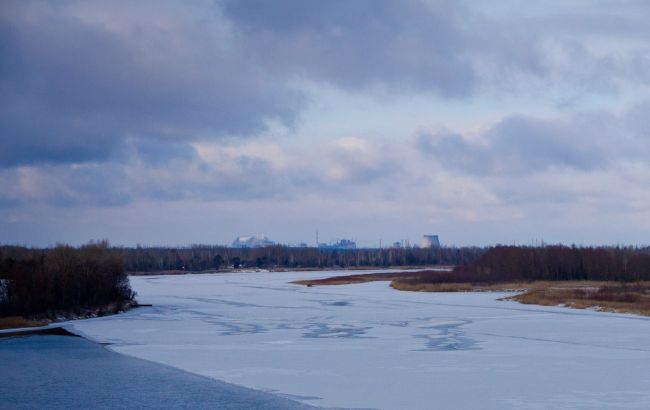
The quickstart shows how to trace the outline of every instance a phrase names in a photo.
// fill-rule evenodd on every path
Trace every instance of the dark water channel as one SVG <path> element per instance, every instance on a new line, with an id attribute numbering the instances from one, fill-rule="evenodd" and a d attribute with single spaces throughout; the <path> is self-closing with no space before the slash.
<path id="1" fill-rule="evenodd" d="M 202 377 L 161 365 L 114 353 L 99 345 L 79 337 L 48 335 L 34 335 L 0 339 L 0 409 L 208 409 L 241 410 L 257 409 L 264 410 L 301 410 L 314 408 L 274 395 Z"/>

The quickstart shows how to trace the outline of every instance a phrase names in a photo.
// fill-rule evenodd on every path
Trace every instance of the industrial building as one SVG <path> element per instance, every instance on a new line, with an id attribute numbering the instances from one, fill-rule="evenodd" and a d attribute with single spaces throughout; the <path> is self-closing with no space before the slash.
<path id="1" fill-rule="evenodd" d="M 423 235 L 420 245 L 421 248 L 440 248 L 440 243 L 438 235 Z"/>
<path id="2" fill-rule="evenodd" d="M 265 235 L 252 235 L 248 236 L 240 236 L 236 238 L 233 242 L 231 246 L 234 248 L 256 248 L 270 246 L 275 245 L 275 243 L 267 238 Z"/>
<path id="3" fill-rule="evenodd" d="M 319 243 L 318 246 L 319 249 L 338 250 L 347 250 L 356 249 L 356 242 L 352 240 L 344 239 L 328 244 L 326 243 Z"/>

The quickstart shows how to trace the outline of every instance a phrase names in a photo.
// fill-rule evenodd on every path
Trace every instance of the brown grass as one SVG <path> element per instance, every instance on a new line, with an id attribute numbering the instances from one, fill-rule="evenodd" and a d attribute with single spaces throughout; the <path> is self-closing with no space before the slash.
<path id="1" fill-rule="evenodd" d="M 514 292 L 515 291 L 525 291 L 530 285 L 530 283 L 521 283 L 517 282 L 492 284 L 482 283 L 452 282 L 444 283 L 414 283 L 407 281 L 397 279 L 392 281 L 390 286 L 397 290 L 427 292 L 481 292 L 504 291 Z"/>
<path id="2" fill-rule="evenodd" d="M 338 285 L 362 283 L 376 281 L 390 281 L 394 279 L 394 276 L 379 277 L 372 274 L 360 275 L 340 276 L 321 279 L 301 280 L 290 282 L 290 283 L 309 286 L 319 286 Z"/>
<path id="3" fill-rule="evenodd" d="M 441 271 L 426 271 L 424 272 L 396 272 L 332 277 L 323 279 L 295 281 L 291 283 L 310 286 L 325 285 L 336 285 L 362 283 L 374 281 L 389 281 L 392 288 L 403 291 L 434 292 L 502 291 L 520 292 L 518 294 L 504 299 L 511 300 L 526 304 L 532 304 L 548 306 L 562 306 L 580 309 L 592 309 L 601 311 L 636 314 L 650 316 L 650 282 L 642 282 L 626 283 L 595 281 L 546 281 L 494 283 L 446 282 L 439 283 L 420 281 L 426 275 L 441 275 Z"/>
<path id="4" fill-rule="evenodd" d="M 5 329 L 22 328 L 43 326 L 47 325 L 49 322 L 45 320 L 38 320 L 28 319 L 22 316 L 12 316 L 8 317 L 0 317 L 0 330 Z"/>
<path id="5" fill-rule="evenodd" d="M 0 330 L 9 329 L 27 328 L 32 327 L 44 326 L 55 322 L 99 317 L 116 314 L 130 309 L 136 307 L 152 305 L 140 305 L 131 300 L 126 302 L 112 303 L 103 306 L 92 308 L 80 308 L 73 311 L 62 311 L 64 310 L 49 312 L 46 314 L 36 315 L 32 317 L 16 316 L 12 316 L 0 317 Z"/>
<path id="6" fill-rule="evenodd" d="M 593 309 L 601 311 L 636 314 L 650 316 L 650 282 L 640 282 L 623 284 L 602 282 L 591 282 L 559 286 L 551 281 L 551 285 L 541 286 L 536 284 L 524 293 L 508 298 L 526 304 L 532 304 L 550 306 L 562 305 L 568 307 L 580 309 Z"/>
<path id="7" fill-rule="evenodd" d="M 442 270 L 437 270 L 411 271 L 389 272 L 351 275 L 337 276 L 320 279 L 300 280 L 291 282 L 289 283 L 311 286 L 336 285 L 363 283 L 377 281 L 385 281 L 408 280 L 447 273 L 449 270 Z"/>
<path id="8" fill-rule="evenodd" d="M 469 283 L 421 283 L 413 284 L 398 279 L 391 281 L 390 286 L 395 289 L 407 291 L 428 292 L 454 292 L 473 291 L 474 289 L 473 285 Z"/>

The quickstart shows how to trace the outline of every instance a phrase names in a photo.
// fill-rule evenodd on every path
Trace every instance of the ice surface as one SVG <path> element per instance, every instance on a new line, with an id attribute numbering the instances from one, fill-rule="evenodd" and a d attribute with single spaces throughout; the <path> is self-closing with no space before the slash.
<path id="1" fill-rule="evenodd" d="M 152 303 L 153 307 L 136 309 L 121 315 L 70 322 L 71 329 L 99 342 L 108 343 L 117 352 L 161 363 L 220 380 L 291 397 L 317 406 L 392 409 L 470 408 L 493 409 L 539 409 L 650 408 L 650 320 L 644 317 L 551 307 L 541 307 L 496 300 L 504 293 L 424 293 L 395 291 L 384 282 L 337 286 L 305 287 L 287 283 L 292 280 L 332 276 L 343 272 L 267 272 L 130 278 L 140 303 Z"/>

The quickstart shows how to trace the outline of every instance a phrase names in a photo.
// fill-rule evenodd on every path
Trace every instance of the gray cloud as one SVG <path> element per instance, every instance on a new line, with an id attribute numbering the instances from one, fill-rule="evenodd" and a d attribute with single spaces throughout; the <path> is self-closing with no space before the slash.
<path id="1" fill-rule="evenodd" d="M 646 147 L 650 146 L 650 100 L 642 103 L 635 105 L 624 114 L 624 121 L 626 128 L 626 132 L 635 138 L 643 142 Z"/>
<path id="2" fill-rule="evenodd" d="M 404 140 L 377 143 L 370 138 L 347 139 L 293 145 L 290 139 L 275 147 L 288 158 L 277 160 L 272 152 L 241 149 L 271 122 L 294 128 L 311 97 L 310 86 L 344 90 L 343 95 L 415 96 L 461 103 L 472 98 L 516 93 L 529 103 L 550 88 L 585 98 L 586 92 L 615 93 L 626 85 L 649 84 L 647 9 L 634 8 L 644 3 L 627 2 L 611 14 L 611 2 L 591 12 L 547 13 L 543 18 L 512 15 L 487 16 L 453 1 L 287 1 L 149 2 L 58 2 L 0 1 L 0 208 L 18 210 L 35 206 L 55 206 L 63 214 L 66 208 L 127 208 L 140 201 L 179 203 L 195 201 L 245 204 L 266 217 L 265 203 L 276 200 L 295 201 L 297 210 L 308 200 L 328 202 L 350 215 L 345 203 L 356 202 L 358 214 L 393 216 L 399 225 L 412 214 L 411 224 L 420 230 L 425 221 L 503 219 L 525 214 L 531 201 L 568 207 L 586 197 L 598 209 L 615 209 L 600 181 L 625 186 L 629 206 L 641 208 L 647 203 L 647 179 L 642 179 L 650 157 L 650 104 L 641 104 L 620 115 L 599 111 L 556 118 L 500 113 L 502 120 L 477 136 L 453 131 L 420 135 L 415 148 L 426 155 L 416 155 Z M 203 144 L 228 148 L 212 158 L 196 147 Z M 339 119 L 354 124 L 356 112 Z M 556 183 L 566 171 L 565 184 Z"/>
<path id="3" fill-rule="evenodd" d="M 375 85 L 386 85 L 403 89 L 430 90 L 447 97 L 465 97 L 473 93 L 477 80 L 472 64 L 465 54 L 469 37 L 465 24 L 467 12 L 456 3 L 440 0 L 431 5 L 416 1 L 377 1 L 373 0 L 349 1 L 307 2 L 296 0 L 277 2 L 265 0 L 246 1 L 226 1 L 225 14 L 232 19 L 245 36 L 246 44 L 260 58 L 266 61 L 274 60 L 280 68 L 296 75 L 327 82 L 351 89 L 361 89 Z"/>
<path id="4" fill-rule="evenodd" d="M 40 204 L 61 207 L 92 206 L 97 208 L 127 205 L 140 199 L 164 201 L 196 200 L 201 201 L 295 199 L 305 195 L 324 195 L 332 198 L 345 196 L 354 197 L 376 190 L 379 184 L 392 181 L 404 171 L 397 165 L 393 145 L 356 138 L 345 138 L 320 146 L 315 152 L 305 149 L 289 153 L 279 145 L 257 142 L 229 144 L 217 143 L 194 145 L 184 142 L 157 144 L 145 139 L 128 139 L 121 145 L 119 158 L 106 163 L 57 164 L 0 169 L 0 186 L 8 187 L 0 195 L 0 207 L 12 207 L 30 204 Z"/>
<path id="5" fill-rule="evenodd" d="M 111 161 L 121 154 L 126 140 L 135 139 L 163 144 L 235 136 L 250 136 L 264 130 L 269 120 L 293 127 L 310 97 L 296 85 L 302 80 L 321 82 L 353 92 L 365 92 L 376 87 L 393 92 L 427 93 L 444 98 L 469 98 L 487 87 L 510 88 L 509 83 L 527 83 L 531 78 L 562 83 L 564 77 L 577 84 L 598 84 L 598 89 L 612 91 L 627 78 L 649 80 L 648 60 L 643 48 L 649 34 L 639 16 L 640 3 L 630 2 L 612 17 L 608 6 L 586 13 L 549 14 L 539 18 L 482 15 L 455 1 L 378 1 L 374 0 L 311 2 L 299 1 L 223 1 L 215 2 L 59 2 L 5 1 L 0 7 L 0 110 L 3 116 L 0 126 L 0 168 L 27 164 Z M 591 50 L 594 35 L 638 40 L 624 50 L 606 51 L 598 55 Z M 556 40 L 559 45 L 549 46 L 549 40 Z"/>
<path id="6" fill-rule="evenodd" d="M 467 14 L 457 3 L 442 1 L 433 6 L 419 2 L 366 1 L 350 2 L 229 2 L 184 4 L 172 2 L 73 2 L 49 3 L 4 1 L 0 18 L 0 91 L 0 109 L 5 117 L 0 124 L 0 167 L 25 164 L 106 161 L 115 156 L 126 138 L 151 139 L 160 142 L 252 135 L 264 129 L 270 119 L 292 127 L 309 97 L 293 85 L 298 80 L 321 81 L 358 92 L 376 86 L 399 90 L 422 90 L 446 97 L 467 97 L 475 91 L 478 79 L 469 57 Z"/>
<path id="7" fill-rule="evenodd" d="M 0 26 L 1 48 L 3 52 L 0 68 L 0 109 L 5 117 L 1 124 L 0 164 L 8 166 L 24 163 L 106 160 L 126 137 L 152 138 L 162 142 L 180 139 L 195 139 L 203 135 L 250 134 L 263 129 L 265 120 L 273 118 L 291 124 L 303 98 L 280 78 L 270 77 L 263 68 L 247 62 L 247 51 L 231 46 L 226 24 L 216 13 L 197 7 L 184 10 L 181 4 L 83 3 L 50 3 L 10 2 L 4 3 Z"/>
<path id="8" fill-rule="evenodd" d="M 508 117 L 476 136 L 470 137 L 448 132 L 424 133 L 416 138 L 416 145 L 419 150 L 427 155 L 432 155 L 450 169 L 477 175 L 496 175 L 513 176 L 546 172 L 551 168 L 568 168 L 585 171 L 608 168 L 611 164 L 621 160 L 643 160 L 642 152 L 643 142 L 625 130 L 630 121 L 604 112 L 595 112 L 570 116 L 565 118 L 542 119 L 529 116 L 516 115 Z"/>

